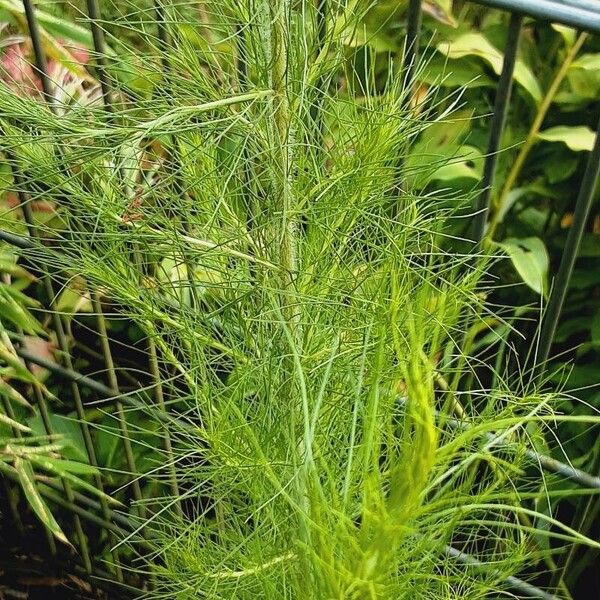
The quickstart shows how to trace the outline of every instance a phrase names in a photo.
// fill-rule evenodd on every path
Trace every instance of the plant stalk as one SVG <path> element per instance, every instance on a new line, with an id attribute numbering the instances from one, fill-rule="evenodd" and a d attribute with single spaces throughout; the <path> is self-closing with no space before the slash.
<path id="1" fill-rule="evenodd" d="M 497 200 L 493 204 L 493 211 L 486 237 L 492 241 L 499 222 L 502 209 L 507 200 L 508 194 L 512 190 L 535 143 L 549 109 L 571 65 L 588 36 L 588 33 L 581 33 L 569 50 L 553 79 L 537 111 L 536 115 L 525 140 L 511 168 Z"/>

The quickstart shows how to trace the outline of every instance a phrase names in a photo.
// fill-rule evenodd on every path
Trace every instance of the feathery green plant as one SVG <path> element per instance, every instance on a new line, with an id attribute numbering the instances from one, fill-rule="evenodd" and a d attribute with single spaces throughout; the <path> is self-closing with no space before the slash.
<path id="1" fill-rule="evenodd" d="M 172 3 L 161 0 L 100 5 L 106 47 L 89 48 L 104 82 L 103 96 L 77 89 L 73 98 L 55 85 L 53 107 L 0 86 L 1 145 L 32 201 L 42 199 L 55 204 L 58 223 L 38 224 L 39 236 L 23 255 L 61 282 L 80 275 L 96 293 L 95 308 L 108 299 L 152 341 L 150 370 L 161 387 L 158 403 L 143 394 L 147 419 L 157 421 L 154 465 L 139 477 L 157 484 L 158 493 L 144 498 L 149 513 L 138 526 L 151 550 L 146 559 L 156 598 L 482 598 L 504 593 L 507 578 L 545 558 L 540 535 L 599 546 L 536 508 L 539 498 L 552 493 L 527 461 L 528 423 L 552 424 L 554 397 L 525 387 L 460 392 L 447 382 L 470 366 L 457 352 L 462 337 L 485 310 L 483 272 L 487 258 L 451 254 L 446 250 L 447 224 L 472 201 L 470 197 L 435 198 L 411 188 L 408 167 L 397 177 L 411 143 L 437 121 L 451 119 L 461 97 L 439 100 L 434 93 L 416 102 L 400 68 L 391 68 L 388 82 L 373 81 L 367 56 L 363 73 L 347 57 L 348 41 L 360 34 L 360 17 L 371 5 L 362 1 L 298 2 L 257 0 Z M 483 570 L 454 561 L 449 545 L 492 566 Z M 459 430 L 446 425 L 455 413 L 470 426 Z M 129 429 L 133 444 L 144 429 L 144 424 Z M 10 219 L 10 228 L 24 234 L 22 224 Z M 427 158 L 416 170 L 428 172 Z M 176 418 L 159 420 L 161 410 Z"/>

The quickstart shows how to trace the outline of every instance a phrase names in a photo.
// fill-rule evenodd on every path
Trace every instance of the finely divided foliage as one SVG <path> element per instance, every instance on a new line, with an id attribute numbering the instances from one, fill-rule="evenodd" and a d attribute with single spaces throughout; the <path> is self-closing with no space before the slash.
<path id="1" fill-rule="evenodd" d="M 22 257 L 53 279 L 56 290 L 74 278 L 84 280 L 100 320 L 127 317 L 143 332 L 150 374 L 144 386 L 120 395 L 116 378 L 109 385 L 121 408 L 108 432 L 153 452 L 143 464 L 128 463 L 139 489 L 127 519 L 135 520 L 135 532 L 122 535 L 108 561 L 120 565 L 126 544 L 144 557 L 150 583 L 145 594 L 159 598 L 481 598 L 505 594 L 506 578 L 546 559 L 544 536 L 600 547 L 554 519 L 547 509 L 552 493 L 531 457 L 529 435 L 565 417 L 552 414 L 555 395 L 543 395 L 524 381 L 498 383 L 493 390 L 458 391 L 458 380 L 472 368 L 461 352 L 465 334 L 484 312 L 486 257 L 448 252 L 448 224 L 473 203 L 470 195 L 430 197 L 412 182 L 428 173 L 430 159 L 406 161 L 409 147 L 439 121 L 451 121 L 461 97 L 415 96 L 399 65 L 390 65 L 388 82 L 356 74 L 346 59 L 348 41 L 359 35 L 366 2 L 213 1 L 172 3 L 161 0 L 154 6 L 147 2 L 102 3 L 95 23 L 105 34 L 89 57 L 95 76 L 70 87 L 54 82 L 47 102 L 0 85 L 1 149 L 16 174 L 11 183 L 24 203 L 49 202 L 55 209 L 53 220 L 39 221 Z M 1 227 L 25 236 L 28 228 L 16 209 L 1 216 Z M 69 7 L 81 37 L 86 18 L 79 4 Z M 457 560 L 450 546 L 474 558 L 469 565 Z M 29 452 L 15 446 L 14 468 Z M 72 481 L 99 473 L 94 465 Z M 23 476 L 35 490 L 30 466 Z"/>

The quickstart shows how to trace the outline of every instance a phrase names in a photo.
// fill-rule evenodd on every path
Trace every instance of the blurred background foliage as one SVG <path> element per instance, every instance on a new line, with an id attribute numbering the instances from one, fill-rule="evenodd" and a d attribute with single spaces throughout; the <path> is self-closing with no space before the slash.
<path id="1" fill-rule="evenodd" d="M 496 289 L 487 301 L 502 318 L 482 316 L 481 327 L 469 333 L 470 353 L 486 364 L 496 365 L 500 375 L 527 389 L 527 353 L 538 331 L 539 308 L 544 305 L 565 244 L 586 159 L 594 140 L 600 97 L 600 39 L 560 26 L 526 19 L 518 56 L 512 98 L 492 195 L 491 236 L 509 260 L 498 261 L 490 273 Z M 426 110 L 443 111 L 454 103 L 459 107 L 450 117 L 427 130 L 427 135 L 411 141 L 411 155 L 405 166 L 406 177 L 431 198 L 431 210 L 452 209 L 456 216 L 446 242 L 448 249 L 466 251 L 473 204 L 464 201 L 475 197 L 479 189 L 494 100 L 508 28 L 509 15 L 460 0 L 424 0 L 424 32 L 421 38 L 415 102 L 434 93 L 439 99 Z M 24 504 L 59 537 L 64 535 L 39 492 L 45 477 L 67 477 L 75 489 L 93 489 L 94 470 L 86 464 L 85 448 L 68 389 L 46 369 L 27 369 L 12 345 L 15 340 L 48 361 L 58 361 L 56 334 L 50 316 L 40 309 L 49 299 L 35 265 L 21 264 L 16 251 L 4 243 L 0 247 L 0 392 L 4 409 L 0 423 L 0 471 L 17 476 L 21 491 L 6 492 L 16 514 Z M 561 408 L 566 414 L 600 409 L 600 195 L 598 191 L 557 335 L 550 370 L 550 383 L 563 386 L 568 393 Z M 362 23 L 346 40 L 346 56 L 353 85 L 376 92 L 401 70 L 408 0 L 357 0 L 357 11 L 365 11 Z M 62 84 L 56 88 L 83 103 L 94 101 L 98 93 L 87 67 L 93 46 L 84 15 L 84 2 L 41 1 L 37 3 L 51 76 Z M 133 98 L 146 99 L 158 93 L 160 64 L 135 51 L 140 38 L 130 39 L 131 19 L 151 22 L 151 0 L 119 3 L 103 3 L 104 21 L 111 50 L 117 58 L 109 72 Z M 0 0 L 0 78 L 21 94 L 40 95 L 22 4 L 17 0 Z M 101 351 L 95 336 L 91 300 L 84 280 L 74 276 L 61 287 L 58 305 L 66 317 L 76 371 L 100 377 Z M 105 410 L 89 408 L 87 418 L 92 424 L 99 463 L 109 484 L 106 490 L 118 501 L 127 501 L 126 470 L 113 415 Z M 579 469 L 598 470 L 597 430 L 563 422 L 555 431 L 558 442 L 549 448 L 543 436 L 530 432 L 538 450 L 571 460 Z M 113 316 L 109 322 L 122 390 L 136 387 L 128 372 L 144 379 L 146 349 L 137 326 Z M 15 232 L 25 233 L 8 165 L 0 162 L 0 212 L 3 220 L 12 219 Z M 181 28 L 202 53 L 208 48 L 227 54 L 228 39 Z M 32 205 L 34 218 L 47 226 L 62 219 L 56 206 L 40 197 Z M 152 439 L 139 435 L 134 448 L 141 471 L 153 466 Z M 27 400 L 35 388 L 52 400 L 45 416 Z M 595 558 L 588 551 L 569 576 L 576 580 Z M 41 419 L 50 419 L 59 439 L 46 438 Z M 568 498 L 559 508 L 567 517 L 575 509 Z M 149 431 L 154 425 L 140 422 L 138 432 Z M 165 258 L 165 277 L 171 276 L 173 268 Z M 99 528 L 97 548 L 106 548 L 101 539 L 104 534 Z M 495 381 L 482 381 L 481 386 L 493 388 Z M 430 173 L 423 172 L 423 163 L 430 164 Z"/>

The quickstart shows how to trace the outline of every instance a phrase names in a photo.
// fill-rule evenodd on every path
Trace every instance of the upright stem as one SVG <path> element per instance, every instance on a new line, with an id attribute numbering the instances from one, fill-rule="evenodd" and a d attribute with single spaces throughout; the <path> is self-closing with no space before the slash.
<path id="1" fill-rule="evenodd" d="M 289 5 L 287 0 L 276 0 L 271 3 L 272 17 L 272 40 L 273 52 L 271 72 L 273 91 L 273 115 L 276 139 L 274 139 L 276 168 L 276 198 L 281 215 L 279 253 L 279 258 L 282 269 L 282 283 L 284 315 L 292 329 L 296 329 L 298 314 L 293 308 L 291 295 L 297 271 L 297 229 L 295 216 L 293 212 L 295 206 L 291 182 L 291 123 L 290 106 L 287 87 L 288 51 L 289 36 L 288 21 Z"/>
<path id="2" fill-rule="evenodd" d="M 328 82 L 328 77 L 323 73 L 319 74 L 315 87 L 315 99 L 310 109 L 310 114 L 315 130 L 315 147 L 320 156 L 321 168 L 324 168 L 325 158 L 323 154 L 325 150 L 324 137 L 324 117 L 323 112 L 325 95 Z M 318 0 L 316 10 L 316 34 L 317 50 L 315 60 L 326 45 L 327 29 L 327 24 L 329 9 L 329 0 Z"/>
<path id="3" fill-rule="evenodd" d="M 487 235 L 488 239 L 492 239 L 499 222 L 500 215 L 509 193 L 513 188 L 519 176 L 532 148 L 535 143 L 548 111 L 573 61 L 587 38 L 588 33 L 581 33 L 569 51 L 555 75 L 538 109 L 534 120 L 526 138 L 512 166 L 496 202 L 494 202 L 493 211 Z"/>
<path id="4" fill-rule="evenodd" d="M 97 322 L 98 332 L 101 344 L 103 357 L 106 369 L 109 386 L 117 398 L 121 395 L 109 341 L 105 315 L 104 315 L 99 294 L 97 290 L 92 291 L 92 301 L 93 309 L 97 316 Z M 133 495 L 139 503 L 142 499 L 142 494 L 139 481 L 135 468 L 135 461 L 123 405 L 120 401 L 115 400 L 115 406 L 122 436 L 127 468 L 131 471 Z M 145 518 L 145 512 L 142 505 L 138 504 L 138 512 L 141 518 Z"/>
<path id="5" fill-rule="evenodd" d="M 493 116 L 491 124 L 486 156 L 481 186 L 482 190 L 476 202 L 477 213 L 473 221 L 474 240 L 478 242 L 485 237 L 487 219 L 490 208 L 490 199 L 500 144 L 505 125 L 512 90 L 514 70 L 516 64 L 518 47 L 521 35 L 523 16 L 514 12 L 511 16 L 505 49 L 502 70 L 495 99 Z"/>
<path id="6" fill-rule="evenodd" d="M 183 516 L 181 504 L 174 457 L 172 446 L 171 437 L 166 426 L 163 438 L 163 447 L 169 462 L 168 466 L 170 489 L 173 497 L 175 510 L 178 516 Z M 167 414 L 164 398 L 164 393 L 160 371 L 157 352 L 156 345 L 153 339 L 149 338 L 148 348 L 149 350 L 149 363 L 154 386 L 155 399 L 161 413 Z"/>
<path id="7" fill-rule="evenodd" d="M 596 496 L 591 495 L 588 497 L 582 497 L 577 504 L 574 521 L 572 526 L 578 532 L 585 535 L 595 520 L 598 510 L 598 500 Z M 574 559 L 579 545 L 575 543 L 572 543 L 568 553 L 562 557 L 553 574 L 551 585 L 557 587 L 562 590 L 566 587 L 565 577 L 569 571 L 570 566 Z M 592 475 L 597 475 L 600 467 L 600 451 L 596 451 L 591 471 Z"/>

